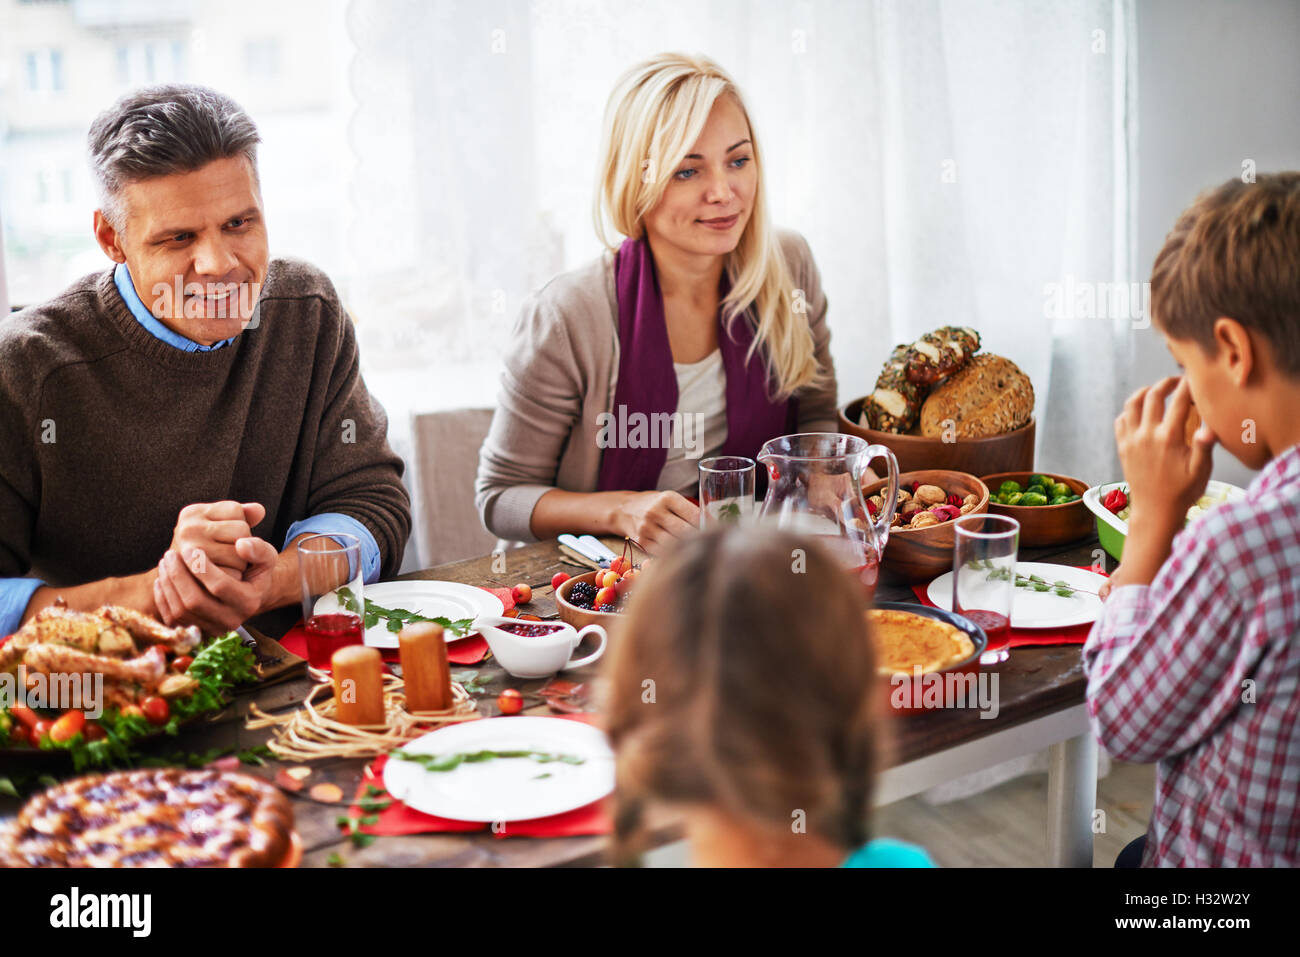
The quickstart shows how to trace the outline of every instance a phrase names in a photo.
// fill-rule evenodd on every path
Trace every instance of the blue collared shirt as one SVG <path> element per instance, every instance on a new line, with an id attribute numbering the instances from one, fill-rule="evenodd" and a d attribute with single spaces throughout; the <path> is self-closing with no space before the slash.
<path id="1" fill-rule="evenodd" d="M 294 523 L 287 532 L 282 548 L 287 548 L 291 541 L 303 534 L 350 535 L 360 540 L 363 577 L 366 584 L 372 583 L 379 578 L 381 562 L 379 547 L 372 533 L 358 520 L 342 513 L 321 513 Z M 136 292 L 127 265 L 118 264 L 114 272 L 114 281 L 129 310 L 145 329 L 157 338 L 176 348 L 189 352 L 207 352 L 222 348 L 234 341 L 234 337 L 206 346 L 189 339 L 168 328 L 152 315 Z M 0 579 L 0 638 L 9 635 L 20 627 L 23 615 L 35 591 L 46 583 L 32 578 Z M 341 546 L 347 544 L 343 539 L 335 538 Z"/>

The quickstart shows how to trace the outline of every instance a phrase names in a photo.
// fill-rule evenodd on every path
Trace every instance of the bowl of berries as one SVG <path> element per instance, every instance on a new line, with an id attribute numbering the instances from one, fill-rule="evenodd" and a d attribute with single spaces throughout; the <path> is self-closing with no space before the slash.
<path id="1" fill-rule="evenodd" d="M 882 572 L 889 578 L 910 584 L 928 581 L 952 568 L 952 556 L 955 540 L 954 520 L 962 515 L 988 512 L 989 488 L 976 476 L 960 471 L 930 469 L 903 473 L 899 477 L 898 499 L 881 563 Z M 886 482 L 878 481 L 862 487 L 869 512 L 874 520 L 883 506 L 882 493 Z"/>
<path id="2" fill-rule="evenodd" d="M 611 561 L 609 568 L 590 572 L 567 580 L 554 590 L 559 618 L 579 629 L 595 623 L 607 627 L 618 620 L 619 614 L 625 609 L 630 589 L 640 570 L 628 557 L 619 557 Z"/>

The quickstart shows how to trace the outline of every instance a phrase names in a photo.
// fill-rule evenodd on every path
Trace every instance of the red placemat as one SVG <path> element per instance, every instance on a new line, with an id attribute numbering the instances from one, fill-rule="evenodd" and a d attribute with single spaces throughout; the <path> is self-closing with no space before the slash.
<path id="1" fill-rule="evenodd" d="M 450 663 L 462 665 L 476 664 L 482 660 L 488 651 L 488 644 L 480 635 L 472 635 L 463 639 L 448 643 L 448 658 Z M 306 630 L 300 620 L 279 642 L 287 650 L 304 659 L 308 658 Z M 514 607 L 515 603 L 510 588 L 483 588 L 503 601 L 506 612 Z M 384 661 L 396 663 L 400 660 L 398 649 L 380 649 Z"/>
<path id="2" fill-rule="evenodd" d="M 468 822 L 429 815 L 411 808 L 391 797 L 384 788 L 382 772 L 387 760 L 387 755 L 377 758 L 368 765 L 347 816 L 359 820 L 371 815 L 377 815 L 376 823 L 360 825 L 357 829 L 363 833 L 381 836 L 409 835 L 422 833 L 491 831 L 495 837 L 525 836 L 530 837 L 557 837 L 602 834 L 611 832 L 612 822 L 603 800 L 563 813 L 535 819 L 488 824 L 479 822 Z M 598 717 L 590 712 L 571 715 L 557 716 L 555 720 L 576 720 L 591 724 Z M 374 808 L 384 802 L 392 802 L 378 811 Z"/>
<path id="3" fill-rule="evenodd" d="M 1012 628 L 1010 632 L 1009 647 L 1042 646 L 1085 643 L 1093 625 L 1090 623 L 1054 629 L 1022 629 Z M 939 607 L 928 598 L 927 591 L 930 583 L 912 586 L 912 590 L 922 604 L 931 607 Z M 1090 566 L 1074 566 L 1105 575 L 1106 573 Z"/>

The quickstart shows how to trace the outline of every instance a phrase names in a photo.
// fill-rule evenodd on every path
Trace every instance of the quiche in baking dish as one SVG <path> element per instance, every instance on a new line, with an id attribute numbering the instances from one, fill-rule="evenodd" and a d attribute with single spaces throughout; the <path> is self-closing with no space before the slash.
<path id="1" fill-rule="evenodd" d="M 886 677 L 897 673 L 914 674 L 917 667 L 924 673 L 942 670 L 971 656 L 974 652 L 974 644 L 966 633 L 946 622 L 921 615 L 889 609 L 872 609 L 867 613 L 872 637 L 876 648 L 878 673 Z"/>

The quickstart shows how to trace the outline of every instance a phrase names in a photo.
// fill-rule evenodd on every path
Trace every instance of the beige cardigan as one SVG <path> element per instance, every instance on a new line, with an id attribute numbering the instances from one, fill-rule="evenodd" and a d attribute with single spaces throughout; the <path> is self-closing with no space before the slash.
<path id="1" fill-rule="evenodd" d="M 475 489 L 478 512 L 488 531 L 506 540 L 537 541 L 531 530 L 531 515 L 537 500 L 554 488 L 588 493 L 597 490 L 602 451 L 596 440 L 599 433 L 598 416 L 613 409 L 619 366 L 618 316 L 612 253 L 607 253 L 587 265 L 557 276 L 525 302 L 512 334 L 511 349 L 505 360 L 497 409 L 481 452 Z M 783 230 L 778 235 L 797 288 L 803 290 L 818 362 L 830 374 L 823 388 L 798 392 L 800 431 L 837 431 L 836 388 L 826 320 L 827 304 L 811 252 L 801 234 Z"/>

